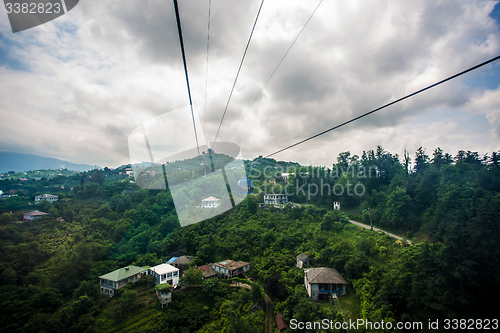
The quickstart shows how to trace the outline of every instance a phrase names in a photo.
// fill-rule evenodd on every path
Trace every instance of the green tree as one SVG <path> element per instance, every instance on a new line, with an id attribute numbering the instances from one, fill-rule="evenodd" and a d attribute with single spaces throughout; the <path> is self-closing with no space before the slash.
<path id="1" fill-rule="evenodd" d="M 411 225 L 408 221 L 412 210 L 412 201 L 410 197 L 406 192 L 404 188 L 398 186 L 387 198 L 387 207 L 385 213 L 390 227 L 397 228 Z"/>
<path id="2" fill-rule="evenodd" d="M 199 269 L 198 268 L 190 267 L 189 269 L 185 271 L 183 276 L 179 280 L 184 284 L 189 285 L 187 286 L 200 285 L 202 282 L 203 272 Z"/>

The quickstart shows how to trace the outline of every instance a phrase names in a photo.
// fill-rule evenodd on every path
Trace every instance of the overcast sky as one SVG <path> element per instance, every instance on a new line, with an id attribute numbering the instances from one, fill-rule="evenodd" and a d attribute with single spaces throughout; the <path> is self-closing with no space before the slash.
<path id="1" fill-rule="evenodd" d="M 324 0 L 283 62 L 238 128 L 238 124 L 288 48 L 320 1 L 265 0 L 217 141 L 229 141 L 240 145 L 245 159 L 266 155 L 500 54 L 499 9 L 494 1 L 356 1 Z M 138 127 L 165 113 L 189 105 L 188 97 L 172 0 L 82 0 L 71 12 L 44 25 L 13 35 L 4 6 L 0 10 L 0 150 L 28 153 L 64 159 L 71 162 L 113 167 L 129 163 L 129 135 Z M 297 161 L 303 164 L 331 165 L 341 151 L 349 151 L 358 155 L 381 144 L 388 151 L 402 155 L 405 148 L 412 152 L 422 145 L 429 154 L 438 146 L 454 156 L 459 149 L 489 153 L 500 149 L 500 61 L 275 156 L 277 160 Z M 197 113 L 200 138 L 213 141 L 261 1 L 247 0 L 212 0 L 208 74 L 206 78 L 208 0 L 180 0 L 179 4 L 193 101 Z M 193 135 L 181 134 L 172 145 L 196 147 Z"/>

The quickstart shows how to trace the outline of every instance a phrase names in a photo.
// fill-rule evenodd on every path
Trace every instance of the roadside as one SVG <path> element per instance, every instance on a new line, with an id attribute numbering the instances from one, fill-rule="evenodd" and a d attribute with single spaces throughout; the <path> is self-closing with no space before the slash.
<path id="1" fill-rule="evenodd" d="M 392 237 L 412 245 L 412 242 L 409 240 L 403 238 L 403 237 L 393 234 L 381 229 L 374 227 L 373 226 L 373 230 L 379 232 L 377 231 L 381 231 Z M 367 229 L 371 229 L 371 226 L 358 222 L 351 220 L 349 220 L 349 222 L 356 225 Z"/>

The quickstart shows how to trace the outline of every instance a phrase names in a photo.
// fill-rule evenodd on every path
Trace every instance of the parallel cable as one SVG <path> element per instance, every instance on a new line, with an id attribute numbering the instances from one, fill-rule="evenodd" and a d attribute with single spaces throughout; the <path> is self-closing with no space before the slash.
<path id="1" fill-rule="evenodd" d="M 356 117 L 343 123 L 326 130 L 294 144 L 279 150 L 269 155 L 265 156 L 265 158 L 272 156 L 296 146 L 341 127 L 355 121 L 395 104 L 408 98 L 418 94 L 441 84 L 474 70 L 499 59 L 500 59 L 500 55 L 489 60 L 472 67 L 447 78 L 424 88 L 385 105 Z"/>
<path id="2" fill-rule="evenodd" d="M 253 26 L 251 32 L 250 36 L 247 43 L 243 56 L 241 61 L 230 93 L 224 112 L 222 116 L 221 121 L 214 140 L 214 144 L 215 144 L 226 113 L 228 106 L 234 90 L 240 71 L 247 52 L 253 33 L 260 14 L 262 6 L 264 2 L 264 0 L 262 0 Z"/>
<path id="3" fill-rule="evenodd" d="M 204 113 L 203 130 L 206 134 L 206 122 L 207 102 L 207 96 L 208 76 L 208 71 L 209 53 L 209 49 L 210 31 L 210 27 L 211 7 L 211 0 L 209 0 L 208 17 L 208 24 L 207 47 L 206 68 L 206 72 L 205 93 L 205 109 Z"/>
<path id="4" fill-rule="evenodd" d="M 283 61 L 305 28 L 319 7 L 323 1 L 324 0 L 321 0 L 304 25 L 298 34 L 293 41 L 290 46 L 269 77 L 262 88 L 253 101 L 248 109 L 245 113 L 227 141 L 229 141 L 236 131 L 239 126 L 243 120 L 247 115 L 252 107 L 259 97 L 271 79 L 280 66 Z"/>
<path id="5" fill-rule="evenodd" d="M 199 146 L 198 141 L 195 122 L 193 107 L 189 82 L 187 65 L 183 40 L 182 33 L 178 4 L 177 0 L 173 0 L 176 18 L 180 43 L 185 73 L 190 104 L 193 124 L 198 154 L 200 154 Z"/>

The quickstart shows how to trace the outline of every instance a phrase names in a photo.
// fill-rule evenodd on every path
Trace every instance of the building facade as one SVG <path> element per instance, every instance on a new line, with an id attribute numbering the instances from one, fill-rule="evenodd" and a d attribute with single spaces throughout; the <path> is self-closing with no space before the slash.
<path id="1" fill-rule="evenodd" d="M 285 205 L 287 202 L 288 204 L 288 196 L 285 194 L 265 194 L 264 197 L 264 203 L 266 204 L 281 205 Z"/>
<path id="2" fill-rule="evenodd" d="M 155 285 L 166 283 L 170 284 L 172 286 L 179 284 L 179 279 L 180 275 L 179 273 L 179 269 L 169 264 L 161 264 L 150 268 L 151 273 L 154 277 L 155 281 Z"/>
<path id="3" fill-rule="evenodd" d="M 301 268 L 308 267 L 309 263 L 310 263 L 311 259 L 307 254 L 303 253 L 302 253 L 297 256 L 297 262 L 296 266 L 299 268 Z"/>
<path id="4" fill-rule="evenodd" d="M 207 198 L 206 198 L 201 201 L 201 206 L 204 208 L 216 208 L 221 206 L 221 200 L 215 197 L 211 196 Z"/>
<path id="5" fill-rule="evenodd" d="M 50 213 L 46 213 L 36 210 L 34 211 L 33 211 L 26 213 L 23 214 L 23 221 L 31 221 L 35 219 L 44 217 L 45 216 L 51 217 L 51 215 Z"/>
<path id="6" fill-rule="evenodd" d="M 242 273 L 247 273 L 250 269 L 250 263 L 240 261 L 227 260 L 212 264 L 212 268 L 219 274 L 229 278 L 237 276 Z"/>
<path id="7" fill-rule="evenodd" d="M 313 301 L 322 300 L 326 300 L 330 298 L 342 295 L 346 295 L 347 291 L 347 282 L 341 274 L 335 268 L 322 267 L 305 269 L 304 284 L 309 295 Z"/>
<path id="8" fill-rule="evenodd" d="M 99 277 L 100 291 L 101 294 L 111 296 L 115 295 L 118 289 L 119 289 L 126 285 L 130 282 L 137 282 L 142 276 L 147 275 L 147 268 L 140 267 L 131 265 L 126 267 L 121 268 Z"/>
<path id="9" fill-rule="evenodd" d="M 53 203 L 57 201 L 58 200 L 58 196 L 56 195 L 47 194 L 43 194 L 35 197 L 35 204 L 38 204 L 43 201 L 48 201 L 51 203 Z"/>

